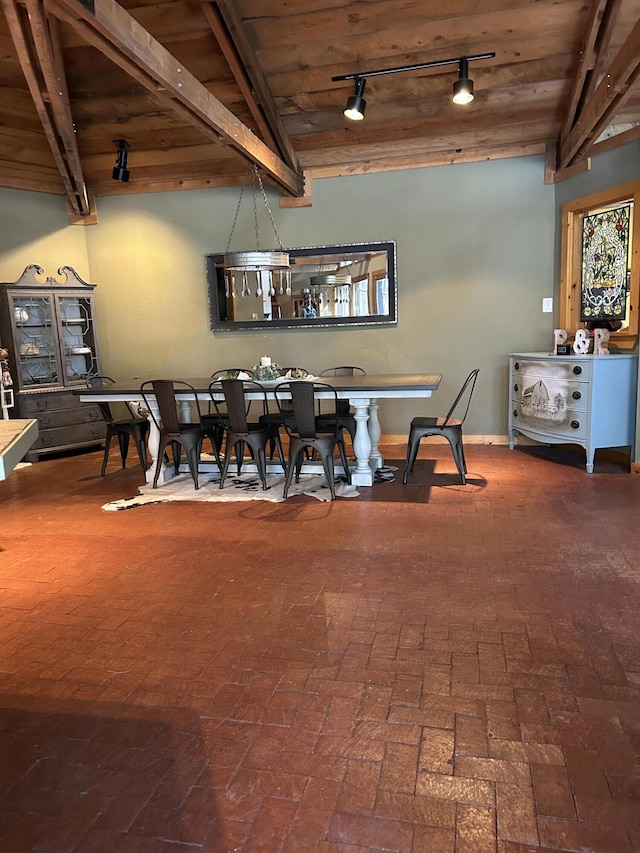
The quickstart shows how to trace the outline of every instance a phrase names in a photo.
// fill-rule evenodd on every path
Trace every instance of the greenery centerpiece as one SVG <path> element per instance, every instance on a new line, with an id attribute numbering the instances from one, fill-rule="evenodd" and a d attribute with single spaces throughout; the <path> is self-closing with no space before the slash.
<path id="1" fill-rule="evenodd" d="M 282 367 L 267 356 L 263 356 L 259 363 L 255 364 L 252 368 L 255 378 L 259 381 L 266 381 L 275 380 L 281 377 L 282 371 Z"/>

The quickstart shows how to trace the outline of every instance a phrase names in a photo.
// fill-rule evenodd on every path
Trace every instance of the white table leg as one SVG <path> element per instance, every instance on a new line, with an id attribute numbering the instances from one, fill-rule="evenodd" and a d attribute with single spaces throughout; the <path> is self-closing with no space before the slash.
<path id="1" fill-rule="evenodd" d="M 371 441 L 370 466 L 374 471 L 382 467 L 384 463 L 384 459 L 379 449 L 379 442 L 381 435 L 381 429 L 378 417 L 378 411 L 379 405 L 377 399 L 371 399 L 369 406 L 369 414 L 368 429 Z"/>
<path id="2" fill-rule="evenodd" d="M 372 447 L 371 437 L 368 428 L 370 399 L 361 398 L 349 400 L 355 410 L 354 415 L 356 423 L 356 432 L 353 444 L 353 448 L 357 463 L 355 469 L 352 473 L 352 484 L 358 486 L 373 486 L 373 471 L 370 464 L 370 459 Z"/>

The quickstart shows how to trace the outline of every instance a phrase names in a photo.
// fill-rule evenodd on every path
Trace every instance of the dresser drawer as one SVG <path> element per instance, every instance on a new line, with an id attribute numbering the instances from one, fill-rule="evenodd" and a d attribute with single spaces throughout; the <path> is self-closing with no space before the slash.
<path id="1" fill-rule="evenodd" d="M 71 426 L 48 429 L 40 429 L 38 439 L 32 447 L 32 451 L 47 449 L 55 449 L 84 444 L 99 443 L 106 437 L 106 426 L 104 422 L 92 424 L 79 424 Z"/>
<path id="2" fill-rule="evenodd" d="M 545 435 L 562 437 L 566 436 L 568 441 L 572 440 L 583 440 L 587 437 L 588 425 L 588 411 L 571 408 L 560 408 L 553 411 L 553 407 L 538 408 L 519 401 L 512 401 L 512 424 L 514 429 L 522 428 Z"/>
<path id="3" fill-rule="evenodd" d="M 84 404 L 80 403 L 78 397 L 71 392 L 65 391 L 60 392 L 55 392 L 35 394 L 19 394 L 19 402 L 21 410 L 26 416 L 34 417 L 40 413 L 68 409 L 80 408 Z"/>
<path id="4" fill-rule="evenodd" d="M 37 414 L 37 419 L 41 430 L 78 424 L 93 423 L 100 424 L 104 422 L 102 415 L 98 407 L 87 404 L 82 404 L 74 409 L 69 409 L 53 410 L 46 412 Z"/>

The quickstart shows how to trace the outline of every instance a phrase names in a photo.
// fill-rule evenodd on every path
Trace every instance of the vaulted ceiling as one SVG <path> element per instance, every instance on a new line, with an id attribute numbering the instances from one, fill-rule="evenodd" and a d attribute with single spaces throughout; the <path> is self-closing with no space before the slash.
<path id="1" fill-rule="evenodd" d="M 245 183 L 253 163 L 290 205 L 310 203 L 313 178 L 546 153 L 548 181 L 587 168 L 592 153 L 640 137 L 640 0 L 415 0 L 121 0 L 0 0 L 0 186 L 65 195 L 74 221 L 92 221 L 98 195 L 225 186 Z M 451 93 L 458 63 L 371 77 L 366 82 L 366 120 L 352 123 L 342 115 L 346 98 L 354 92 L 354 81 L 332 81 L 332 77 L 493 52 L 496 57 L 469 63 L 477 97 L 467 107 L 452 104 Z M 129 143 L 129 184 L 111 178 L 118 138 Z"/>

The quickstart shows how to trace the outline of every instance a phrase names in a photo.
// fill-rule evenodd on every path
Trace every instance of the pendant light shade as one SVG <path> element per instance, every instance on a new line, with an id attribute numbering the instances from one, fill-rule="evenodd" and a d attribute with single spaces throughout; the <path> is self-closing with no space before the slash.
<path id="1" fill-rule="evenodd" d="M 259 274 L 290 270 L 289 254 L 285 251 L 274 221 L 273 217 L 257 166 L 253 163 L 251 179 L 255 227 L 256 248 L 248 251 L 229 251 L 243 196 L 244 184 L 241 190 L 235 215 L 223 259 L 223 265 L 229 294 L 236 295 L 235 284 L 235 277 L 232 273 L 241 272 L 242 285 L 240 296 L 251 295 L 249 273 L 254 273 L 251 279 L 255 281 L 255 296 L 262 297 L 265 292 L 264 280 Z M 261 250 L 260 239 L 258 226 L 257 199 L 258 188 L 270 220 L 279 249 L 275 250 Z M 267 291 L 275 293 L 273 277 L 269 275 L 266 280 L 268 280 Z M 283 282 L 281 277 L 280 283 L 282 292 Z"/>

